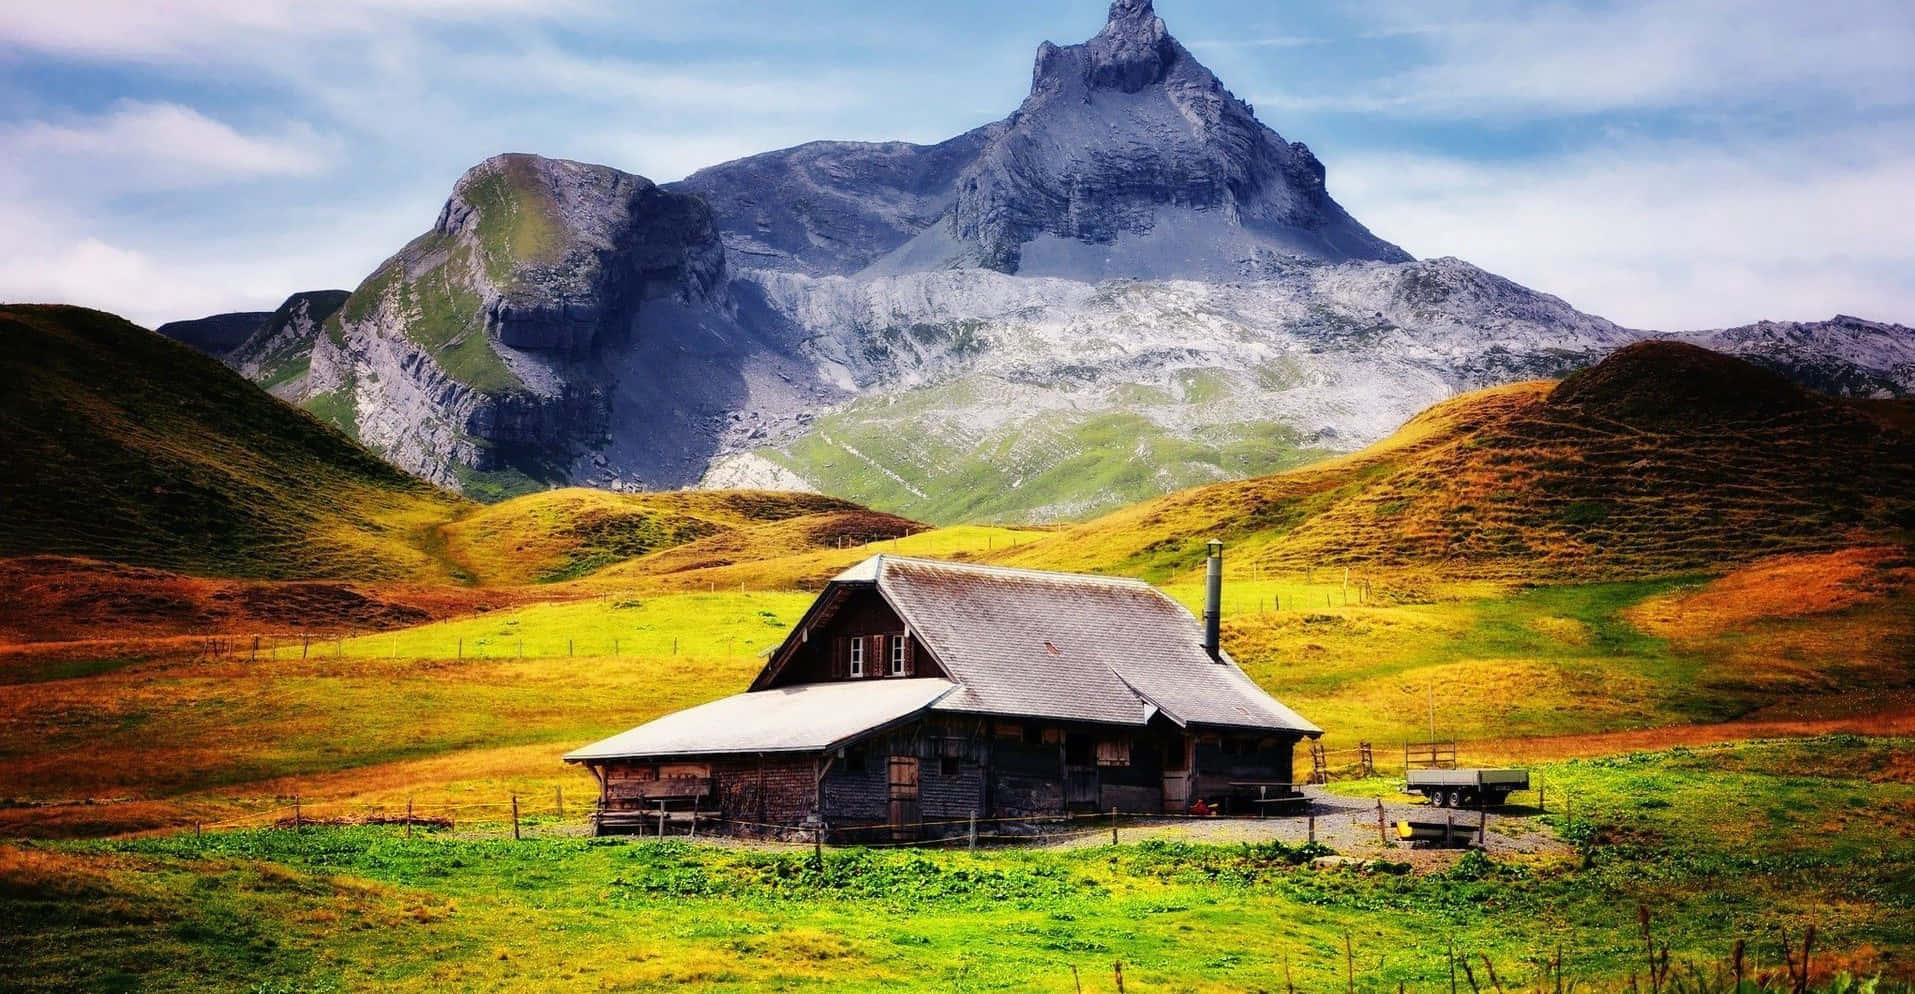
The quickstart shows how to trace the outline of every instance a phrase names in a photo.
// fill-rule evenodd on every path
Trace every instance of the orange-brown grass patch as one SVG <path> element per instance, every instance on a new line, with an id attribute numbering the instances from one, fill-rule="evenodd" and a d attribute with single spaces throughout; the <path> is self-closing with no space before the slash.
<path id="1" fill-rule="evenodd" d="M 1763 621 L 1831 613 L 1892 596 L 1915 583 L 1915 566 L 1911 566 L 1908 549 L 1892 546 L 1865 546 L 1824 553 L 1786 555 L 1755 562 L 1702 586 L 1650 598 L 1625 612 L 1625 618 L 1648 632 L 1678 640 L 1701 640 Z"/>
<path id="2" fill-rule="evenodd" d="M 529 495 L 469 512 L 441 527 L 445 555 L 482 583 L 537 583 L 579 578 L 615 563 L 686 545 L 723 539 L 717 547 L 733 549 L 734 559 L 831 544 L 841 534 L 881 534 L 888 537 L 923 529 L 904 518 L 870 512 L 847 501 L 814 494 L 743 491 L 696 491 L 624 494 L 581 488 L 569 488 Z M 762 542 L 752 537 L 765 531 Z"/>
<path id="3" fill-rule="evenodd" d="M 0 644 L 52 643 L 106 640 L 109 644 L 197 635 L 269 632 L 352 632 L 390 629 L 532 601 L 584 594 L 559 590 L 477 588 L 453 586 L 380 585 L 331 581 L 248 581 L 192 577 L 157 569 L 59 557 L 38 556 L 0 560 L 0 595 L 9 607 L 0 613 Z"/>
<path id="4" fill-rule="evenodd" d="M 758 664 L 754 658 L 675 657 L 430 661 L 360 659 L 156 661 L 89 677 L 0 687 L 0 748 L 10 759 L 0 767 L 0 795 L 18 804 L 46 801 L 82 802 L 65 811 L 24 808 L 23 821 L 95 828 L 125 813 L 125 828 L 151 827 L 156 810 L 138 807 L 88 809 L 87 799 L 180 800 L 291 795 L 313 777 L 330 777 L 316 793 L 350 798 L 380 787 L 390 796 L 436 784 L 446 796 L 466 793 L 443 786 L 465 782 L 503 802 L 514 788 L 545 793 L 555 784 L 579 782 L 558 757 L 567 749 L 744 685 Z M 439 759 L 439 763 L 410 772 L 390 764 Z M 536 782 L 525 779 L 539 754 L 546 766 Z"/>
<path id="5" fill-rule="evenodd" d="M 974 525 L 963 525 L 885 537 L 858 544 L 818 548 L 817 536 L 810 536 L 811 545 L 785 554 L 756 559 L 692 546 L 640 558 L 606 569 L 584 581 L 589 586 L 635 591 L 819 590 L 832 576 L 873 555 L 883 554 L 964 560 L 986 558 L 995 550 L 1026 545 L 1046 535 L 1045 531 Z"/>
<path id="6" fill-rule="evenodd" d="M 1901 691 L 1823 699 L 1821 711 L 1850 713 L 1821 716 L 1763 717 L 1708 724 L 1682 724 L 1600 733 L 1484 740 L 1469 744 L 1470 758 L 1488 761 L 1541 762 L 1663 750 L 1680 746 L 1701 746 L 1752 739 L 1850 734 L 1887 737 L 1915 735 L 1915 692 Z"/>
<path id="7" fill-rule="evenodd" d="M 1110 514 L 997 559 L 1031 567 L 1123 572 L 1161 580 L 1200 570 L 1207 538 L 1230 542 L 1235 562 L 1289 575 L 1327 567 L 1426 569 L 1445 576 L 1497 579 L 1637 578 L 1706 573 L 1780 554 L 1817 553 L 1899 537 L 1915 509 L 1915 436 L 1855 403 L 1809 393 L 1742 361 L 1689 348 L 1630 347 L 1560 385 L 1525 383 L 1467 395 L 1426 410 L 1392 438 L 1347 457 L 1267 477 L 1196 488 Z"/>

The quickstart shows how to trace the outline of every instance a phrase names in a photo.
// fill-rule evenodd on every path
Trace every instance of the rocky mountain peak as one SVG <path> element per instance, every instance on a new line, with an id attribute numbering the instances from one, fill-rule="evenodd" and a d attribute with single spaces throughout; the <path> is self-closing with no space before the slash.
<path id="1" fill-rule="evenodd" d="M 1090 80 L 1092 86 L 1132 93 L 1161 80 L 1178 57 L 1180 48 L 1170 36 L 1163 20 L 1156 15 L 1150 0 L 1118 0 L 1112 4 L 1106 25 L 1087 45 L 1091 65 Z"/>
<path id="2" fill-rule="evenodd" d="M 1286 259 L 1405 261 L 1409 254 L 1369 233 L 1328 196 L 1323 166 L 1302 143 L 1290 143 L 1255 118 L 1253 111 L 1175 40 L 1148 0 L 1116 0 L 1101 31 L 1078 46 L 1044 43 L 1037 52 L 1031 94 L 959 178 L 948 234 L 961 246 L 955 262 L 1019 274 L 1098 279 L 1113 277 L 1227 279 L 1256 278 Z M 932 253 L 911 253 L 921 262 Z"/>

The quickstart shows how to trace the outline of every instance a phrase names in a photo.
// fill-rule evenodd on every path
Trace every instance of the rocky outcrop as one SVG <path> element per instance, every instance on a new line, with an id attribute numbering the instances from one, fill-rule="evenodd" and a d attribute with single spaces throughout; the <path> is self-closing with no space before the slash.
<path id="1" fill-rule="evenodd" d="M 504 347 L 584 355 L 603 337 L 620 335 L 642 301 L 666 297 L 702 302 L 720 289 L 726 263 L 709 208 L 699 199 L 661 190 L 647 179 L 603 166 L 517 154 L 493 157 L 468 171 L 456 184 L 433 229 L 433 249 L 446 244 L 470 246 L 480 264 L 468 273 L 479 298 L 485 333 Z"/>
<path id="2" fill-rule="evenodd" d="M 1030 95 L 1011 117 L 938 144 L 816 142 L 704 169 L 673 187 L 711 202 L 735 266 L 819 275 L 886 274 L 981 266 L 1001 271 L 1076 278 L 1258 278 L 1285 259 L 1406 261 L 1410 255 L 1370 233 L 1328 195 L 1323 165 L 1300 143 L 1289 143 L 1265 125 L 1172 37 L 1147 0 L 1118 0 L 1103 30 L 1085 44 L 1061 47 L 1046 41 L 1037 52 Z"/>
<path id="3" fill-rule="evenodd" d="M 804 372 L 782 367 L 780 345 L 738 327 L 721 238 L 705 201 L 608 167 L 513 153 L 488 159 L 461 176 L 433 226 L 368 276 L 314 342 L 300 401 L 318 411 L 348 411 L 358 436 L 401 466 L 436 482 L 491 493 L 583 479 L 608 486 L 675 486 L 696 480 L 719 444 L 725 419 L 743 406 L 759 424 L 777 424 L 801 403 L 775 399 Z M 809 405 L 815 392 L 792 388 Z"/>
<path id="4" fill-rule="evenodd" d="M 255 331 L 224 358 L 227 364 L 283 399 L 298 399 L 306 393 L 312 351 L 324 325 L 339 309 L 350 294 L 344 290 L 316 290 L 291 294 L 277 309 L 256 325 Z"/>
<path id="5" fill-rule="evenodd" d="M 1097 262 L 1103 252 L 1071 246 L 1101 246 L 1130 237 L 1155 236 L 1150 251 L 1168 262 L 1143 276 L 1208 278 L 1239 276 L 1249 266 L 1288 256 L 1333 261 L 1356 259 L 1406 261 L 1409 254 L 1369 233 L 1327 194 L 1324 166 L 1300 143 L 1290 143 L 1264 125 L 1170 34 L 1148 0 L 1117 0 L 1102 31 L 1085 44 L 1063 47 L 1046 42 L 1038 49 L 1030 96 L 960 179 L 951 222 L 953 236 L 975 250 L 977 263 L 1003 271 L 1093 277 L 1140 274 L 1103 271 Z M 1036 260 L 1027 259 L 1030 243 L 1047 237 L 1067 244 L 1045 246 Z"/>
<path id="6" fill-rule="evenodd" d="M 932 146 L 897 142 L 813 142 L 700 170 L 667 189 L 695 194 L 712 206 L 732 265 L 818 275 L 854 273 L 867 267 L 946 217 L 955 198 L 957 176 L 1004 125 L 994 123 Z"/>

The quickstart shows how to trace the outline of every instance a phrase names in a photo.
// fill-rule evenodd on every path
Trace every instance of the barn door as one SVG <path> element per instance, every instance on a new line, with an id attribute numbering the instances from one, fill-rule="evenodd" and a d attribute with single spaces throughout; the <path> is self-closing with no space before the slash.
<path id="1" fill-rule="evenodd" d="M 920 820 L 919 793 L 919 758 L 915 755 L 892 755 L 889 762 L 889 821 L 893 840 L 908 840 L 916 838 Z"/>
<path id="2" fill-rule="evenodd" d="M 1162 774 L 1163 786 L 1163 806 L 1166 813 L 1183 814 L 1192 802 L 1190 795 L 1191 770 L 1190 765 L 1190 739 L 1185 735 L 1172 733 L 1163 740 Z"/>

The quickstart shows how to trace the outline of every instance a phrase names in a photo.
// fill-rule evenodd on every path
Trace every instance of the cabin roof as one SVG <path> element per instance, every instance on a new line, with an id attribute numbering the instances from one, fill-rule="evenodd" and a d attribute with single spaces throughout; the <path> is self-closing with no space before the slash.
<path id="1" fill-rule="evenodd" d="M 1180 725 L 1209 725 L 1320 734 L 1320 729 L 1258 687 L 1224 654 L 1214 659 L 1203 647 L 1200 624 L 1182 605 L 1147 583 L 1135 579 L 1049 572 L 880 555 L 856 565 L 833 580 L 831 587 L 873 586 L 896 611 L 958 687 L 933 705 L 934 710 L 1143 726 L 1157 713 Z M 781 648 L 757 684 L 770 685 L 786 652 Z M 820 603 L 838 593 L 828 587 Z"/>
<path id="2" fill-rule="evenodd" d="M 566 754 L 565 761 L 577 762 L 600 759 L 799 751 L 819 752 L 912 717 L 952 691 L 956 685 L 943 679 L 914 678 L 846 683 L 809 684 L 742 693 L 674 713 Z"/>

